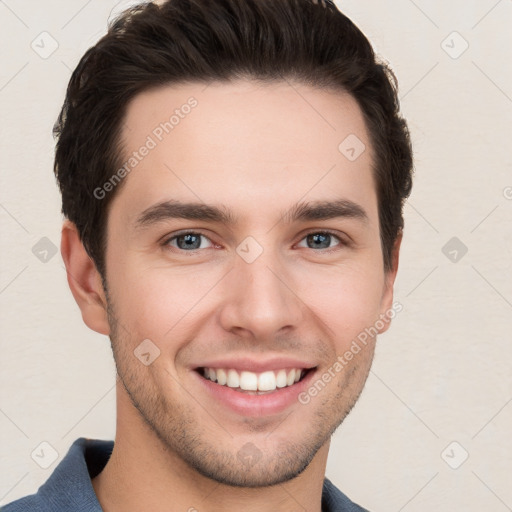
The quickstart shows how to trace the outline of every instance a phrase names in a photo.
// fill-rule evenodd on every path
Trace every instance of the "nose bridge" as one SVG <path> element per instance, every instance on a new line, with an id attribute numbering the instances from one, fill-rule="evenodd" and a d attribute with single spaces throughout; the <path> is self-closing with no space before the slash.
<path id="1" fill-rule="evenodd" d="M 259 255 L 253 259 L 246 256 L 256 249 L 249 240 L 248 246 L 243 243 L 238 248 L 233 270 L 229 275 L 229 300 L 225 303 L 221 318 L 224 328 L 228 330 L 244 330 L 259 338 L 271 337 L 284 328 L 296 327 L 300 322 L 302 315 L 301 301 L 293 291 L 293 285 L 290 281 L 289 274 L 275 251 L 268 249 L 261 251 Z M 250 249 L 244 253 L 243 249 Z"/>

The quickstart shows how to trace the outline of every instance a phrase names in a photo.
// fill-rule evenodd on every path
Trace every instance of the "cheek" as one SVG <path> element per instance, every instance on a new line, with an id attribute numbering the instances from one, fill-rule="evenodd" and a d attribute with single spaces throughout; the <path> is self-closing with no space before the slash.
<path id="1" fill-rule="evenodd" d="M 384 282 L 384 276 L 377 263 L 376 267 L 362 266 L 341 269 L 339 268 L 323 274 L 319 272 L 308 280 L 302 296 L 306 297 L 305 302 L 328 328 L 327 335 L 333 337 L 340 345 L 339 350 L 349 343 L 367 328 L 373 326 L 379 318 Z"/>
<path id="2" fill-rule="evenodd" d="M 247 293 L 247 287 L 239 283 L 243 276 L 238 273 L 228 274 L 229 266 L 221 264 L 190 265 L 178 267 L 162 261 L 158 264 L 148 262 L 144 255 L 126 251 L 124 258 L 119 254 L 110 254 L 109 282 L 118 320 L 127 330 L 134 346 L 148 338 L 163 348 L 172 340 L 173 350 L 178 350 L 180 343 L 193 338 L 201 326 L 214 326 L 209 322 L 229 296 L 231 303 L 237 303 L 237 296 L 243 299 Z M 284 284 L 272 291 L 285 297 L 289 301 L 294 301 L 303 312 L 301 325 L 296 326 L 299 330 L 313 326 L 324 331 L 325 336 L 343 345 L 347 344 L 366 328 L 374 324 L 379 317 L 384 278 L 381 255 L 377 250 L 368 251 L 360 258 L 347 258 L 347 262 L 334 265 L 320 264 L 298 260 L 290 261 L 274 269 L 282 276 Z"/>
<path id="3" fill-rule="evenodd" d="M 183 331 L 200 322 L 205 311 L 215 310 L 211 303 L 212 296 L 211 292 L 223 274 L 219 268 L 199 269 L 191 267 L 173 268 L 164 262 L 160 265 L 149 264 L 142 258 L 136 256 L 125 260 L 117 268 L 112 286 L 114 302 L 118 319 L 126 328 L 133 343 L 148 338 L 155 342 L 162 350 L 171 339 L 176 350 L 181 337 L 185 343 L 187 336 Z"/>

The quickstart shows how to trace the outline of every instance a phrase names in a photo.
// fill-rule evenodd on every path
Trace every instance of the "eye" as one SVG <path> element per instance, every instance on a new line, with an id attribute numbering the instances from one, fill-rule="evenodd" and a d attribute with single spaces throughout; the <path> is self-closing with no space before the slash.
<path id="1" fill-rule="evenodd" d="M 209 238 L 202 234 L 197 232 L 183 232 L 168 239 L 164 242 L 164 246 L 168 246 L 174 247 L 178 249 L 186 251 L 190 251 L 197 250 L 203 248 L 213 247 L 213 243 L 211 242 Z M 201 247 L 202 243 L 202 240 L 206 240 L 210 245 L 207 247 Z"/>
<path id="2" fill-rule="evenodd" d="M 338 241 L 338 244 L 335 244 L 334 247 L 338 245 L 344 245 L 344 243 L 340 237 L 328 231 L 321 231 L 319 232 L 312 232 L 306 235 L 302 240 L 306 240 L 306 247 L 314 249 L 327 249 L 332 248 L 331 242 Z M 304 248 L 304 245 L 298 245 Z"/>
<path id="3" fill-rule="evenodd" d="M 163 242 L 163 246 L 170 246 L 181 251 L 190 252 L 214 247 L 214 243 L 205 235 L 198 232 L 188 231 L 190 232 L 184 232 L 174 235 Z M 334 247 L 347 245 L 338 235 L 328 231 L 318 231 L 307 234 L 298 245 L 300 247 L 306 247 L 312 249 L 331 249 Z M 206 241 L 206 247 L 203 241 Z M 303 242 L 305 240 L 305 246 Z"/>

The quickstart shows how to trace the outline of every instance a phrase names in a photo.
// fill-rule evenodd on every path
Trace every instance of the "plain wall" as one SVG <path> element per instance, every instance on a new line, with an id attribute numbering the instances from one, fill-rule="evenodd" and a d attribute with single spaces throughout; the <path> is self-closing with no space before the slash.
<path id="1" fill-rule="evenodd" d="M 395 298 L 404 306 L 389 331 L 379 339 L 373 368 L 359 403 L 333 438 L 326 475 L 355 501 L 373 511 L 512 511 L 512 342 L 512 30 L 512 2 L 508 0 L 415 0 L 347 0 L 337 4 L 369 37 L 378 53 L 389 62 L 399 78 L 402 111 L 408 120 L 414 144 L 416 168 L 413 193 L 405 208 L 405 232 Z M 60 109 L 69 77 L 82 54 L 104 33 L 111 10 L 126 6 L 131 2 L 99 1 L 12 1 L 0 2 L 0 34 L 1 176 L 0 199 L 1 246 L 0 301 L 1 314 L 0 459 L 0 505 L 37 490 L 77 437 L 113 439 L 115 430 L 115 370 L 108 338 L 87 329 L 69 290 L 59 251 L 43 263 L 32 251 L 60 246 L 60 197 L 52 172 L 54 143 L 50 132 Z M 59 458 L 48 470 L 37 466 L 30 454 L 45 440 L 59 453 Z M 49 50 L 52 43 L 44 31 L 59 43 L 55 53 L 44 59 L 31 48 L 32 42 Z"/>

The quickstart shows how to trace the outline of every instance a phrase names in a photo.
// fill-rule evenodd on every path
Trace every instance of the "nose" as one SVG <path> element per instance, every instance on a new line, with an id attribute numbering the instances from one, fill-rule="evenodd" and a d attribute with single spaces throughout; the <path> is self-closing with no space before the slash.
<path id="1" fill-rule="evenodd" d="M 237 258 L 234 264 L 234 268 L 229 274 L 224 285 L 227 289 L 226 295 L 227 299 L 222 304 L 220 314 L 220 323 L 225 330 L 231 332 L 248 339 L 253 338 L 259 340 L 273 340 L 276 335 L 295 330 L 300 324 L 303 318 L 305 305 L 300 298 L 290 274 L 277 259 L 265 251 L 256 261 L 248 263 L 241 258 Z"/>

